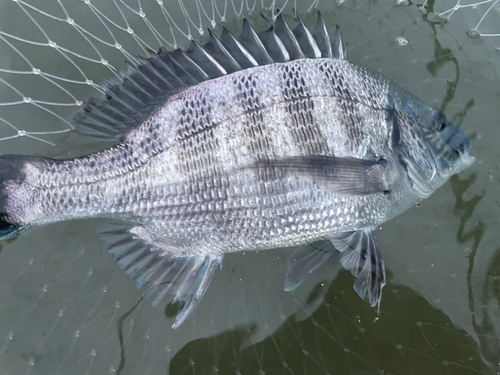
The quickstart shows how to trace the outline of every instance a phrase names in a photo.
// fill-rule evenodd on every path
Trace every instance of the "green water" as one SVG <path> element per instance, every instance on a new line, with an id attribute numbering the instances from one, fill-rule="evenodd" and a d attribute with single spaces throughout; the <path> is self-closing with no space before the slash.
<path id="1" fill-rule="evenodd" d="M 445 110 L 472 138 L 471 154 L 477 157 L 476 164 L 453 178 L 426 201 L 383 226 L 378 233 L 389 281 L 384 289 L 380 313 L 358 298 L 352 287 L 354 278 L 333 261 L 325 265 L 294 293 L 283 292 L 288 248 L 249 254 L 232 254 L 224 258 L 224 265 L 193 315 L 177 330 L 171 330 L 176 306 L 152 308 L 103 248 L 96 235 L 104 223 L 100 221 L 69 222 L 38 228 L 1 244 L 0 263 L 0 374 L 427 374 L 497 374 L 500 369 L 500 313 L 499 178 L 500 102 L 498 37 L 471 39 L 465 33 L 476 25 L 486 8 L 458 10 L 445 25 L 423 14 L 416 5 L 395 6 L 393 2 L 379 1 L 324 2 L 318 5 L 329 28 L 339 24 L 348 47 L 348 59 L 372 67 L 430 103 Z M 53 138 L 56 148 L 23 138 L 0 143 L 0 152 L 53 155 L 79 155 L 104 147 L 65 133 Z M 16 46 L 44 71 L 79 81 L 82 75 L 58 53 L 20 42 Z M 25 38 L 43 38 L 41 31 L 28 22 L 19 5 L 3 0 L 0 4 L 0 30 Z M 48 130 L 65 128 L 50 115 L 44 115 L 28 106 L 0 107 L 0 117 L 24 125 Z M 52 85 L 39 84 L 35 76 L 0 75 L 19 90 L 60 103 L 68 98 Z M 58 37 L 57 43 L 86 56 L 98 56 L 90 46 L 71 42 L 80 39 L 55 19 L 38 18 L 43 31 Z M 62 2 L 84 29 L 104 38 L 109 36 L 83 2 Z M 114 75 L 110 70 L 78 58 L 77 65 L 97 83 Z M 16 68 L 24 64 L 12 48 L 0 42 L 0 67 Z M 158 43 L 144 23 L 125 13 L 135 33 L 157 49 Z M 96 42 L 96 49 L 113 64 L 119 65 L 124 57 L 114 50 Z M 142 4 L 153 25 L 166 27 L 161 13 L 149 3 Z M 97 93 L 86 85 L 68 85 L 68 89 L 81 100 Z M 95 6 L 116 22 L 121 18 L 110 1 Z M 137 44 L 123 33 L 114 35 L 126 49 L 141 54 Z M 484 32 L 496 29 L 498 9 L 481 24 Z M 60 116 L 70 122 L 75 107 L 51 106 Z M 66 17 L 57 4 L 42 7 L 62 18 Z M 0 86 L 0 103 L 10 101 L 6 85 Z M 175 21 L 184 19 L 173 3 L 168 9 Z M 185 1 L 187 14 L 195 14 L 196 3 Z M 316 12 L 303 16 L 307 25 L 314 25 Z M 228 26 L 236 32 L 240 20 L 231 16 Z M 265 21 L 255 11 L 251 18 L 264 28 Z M 292 15 L 292 3 L 283 8 L 287 17 Z M 137 3 L 124 3 L 137 8 Z"/>

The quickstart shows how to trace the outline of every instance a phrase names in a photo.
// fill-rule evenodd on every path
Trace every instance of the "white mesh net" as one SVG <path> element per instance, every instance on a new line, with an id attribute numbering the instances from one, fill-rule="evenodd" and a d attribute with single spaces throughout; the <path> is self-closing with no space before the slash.
<path id="1" fill-rule="evenodd" d="M 499 1 L 426 1 L 418 5 L 403 1 L 278 2 L 186 0 L 166 1 L 38 1 L 0 1 L 0 152 L 63 156 L 80 155 L 101 148 L 72 132 L 74 112 L 90 97 L 102 94 L 104 79 L 119 80 L 123 62 L 164 46 L 170 48 L 186 46 L 189 39 L 207 40 L 206 26 L 220 30 L 224 24 L 237 34 L 244 15 L 263 28 L 272 15 L 281 12 L 292 22 L 294 8 L 301 13 L 306 24 L 314 25 L 317 7 L 331 29 L 338 23 L 348 47 L 348 59 L 372 67 L 432 104 L 442 108 L 472 137 L 472 154 L 478 157 L 476 164 L 447 184 L 418 207 L 383 226 L 379 236 L 388 276 L 379 314 L 352 291 L 353 277 L 333 262 L 324 266 L 294 293 L 283 292 L 288 249 L 228 256 L 196 311 L 178 330 L 171 330 L 175 308 L 152 308 L 104 249 L 96 236 L 102 221 L 70 222 L 39 228 L 2 244 L 0 259 L 0 373 L 11 374 L 260 374 L 337 374 L 343 373 L 444 374 L 497 374 L 500 368 L 500 250 L 496 231 L 500 203 L 498 150 L 500 107 L 500 42 Z"/>

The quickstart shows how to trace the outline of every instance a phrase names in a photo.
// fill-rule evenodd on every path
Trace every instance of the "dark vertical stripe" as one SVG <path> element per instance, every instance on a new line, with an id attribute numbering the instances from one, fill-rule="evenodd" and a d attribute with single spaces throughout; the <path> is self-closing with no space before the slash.
<path id="1" fill-rule="evenodd" d="M 364 131 L 366 114 L 361 111 L 370 111 L 366 104 L 359 101 L 360 99 L 350 91 L 350 88 L 344 75 L 344 71 L 329 61 L 319 66 L 319 70 L 322 72 L 330 90 L 330 94 L 337 99 L 337 104 L 340 109 L 338 117 L 338 121 L 342 130 L 346 136 L 346 138 L 351 146 L 351 151 L 355 152 L 363 143 L 365 136 Z"/>
<path id="2" fill-rule="evenodd" d="M 263 107 L 262 101 L 257 79 L 251 74 L 239 74 L 233 78 L 233 83 L 237 89 L 236 100 L 245 114 L 245 123 L 243 126 L 243 130 L 247 139 L 246 143 L 250 154 L 256 157 L 268 157 L 272 151 L 272 139 L 270 136 L 270 132 L 264 120 Z"/>
<path id="3" fill-rule="evenodd" d="M 192 90 L 188 91 L 189 95 L 184 96 L 184 104 L 179 116 L 179 120 L 177 130 L 178 141 L 181 147 L 179 147 L 179 160 L 183 162 L 184 174 L 188 176 L 196 176 L 205 175 L 208 173 L 215 172 L 217 162 L 214 156 L 218 147 L 215 129 L 217 125 L 213 120 L 211 113 L 212 108 L 205 92 Z"/>
<path id="4" fill-rule="evenodd" d="M 351 145 L 353 153 L 360 148 L 365 138 L 364 130 L 366 130 L 365 117 L 366 113 L 360 113 L 360 111 L 366 110 L 373 111 L 373 109 L 365 107 L 365 106 L 359 103 L 343 99 L 338 97 L 338 104 L 341 110 L 341 115 L 339 120 L 342 131 L 346 134 L 346 138 Z"/>
<path id="5" fill-rule="evenodd" d="M 293 135 L 294 141 L 304 149 L 305 154 L 310 155 L 324 155 L 328 153 L 328 145 L 320 127 L 317 123 L 314 117 L 314 100 L 311 96 L 304 78 L 304 74 L 301 70 L 301 65 L 293 63 L 289 63 L 282 66 L 283 94 L 287 112 L 290 119 L 289 127 Z"/>
<path id="6" fill-rule="evenodd" d="M 353 100 L 359 101 L 358 97 L 352 95 L 349 88 L 343 71 L 329 61 L 319 65 L 319 69 L 322 73 L 330 86 L 330 94 L 335 97 L 341 98 L 347 100 Z"/>

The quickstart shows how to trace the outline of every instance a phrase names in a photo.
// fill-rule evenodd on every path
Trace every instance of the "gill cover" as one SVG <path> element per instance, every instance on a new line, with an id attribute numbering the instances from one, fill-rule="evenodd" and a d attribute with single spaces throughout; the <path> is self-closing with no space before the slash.
<path id="1" fill-rule="evenodd" d="M 399 87 L 393 86 L 393 94 L 389 99 L 394 108 L 391 112 L 393 127 L 393 149 L 404 166 L 412 183 L 414 188 L 422 198 L 429 196 L 432 192 L 441 186 L 452 175 L 459 172 L 474 163 L 475 158 L 469 155 L 470 143 L 470 138 L 440 110 L 432 107 L 411 94 L 405 92 Z"/>

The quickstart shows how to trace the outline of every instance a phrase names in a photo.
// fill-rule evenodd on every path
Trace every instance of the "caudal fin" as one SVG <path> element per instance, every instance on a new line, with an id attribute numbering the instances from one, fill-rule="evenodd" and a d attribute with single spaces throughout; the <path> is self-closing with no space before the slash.
<path id="1" fill-rule="evenodd" d="M 14 223 L 14 224 L 0 218 L 0 240 L 6 239 L 10 238 L 14 236 L 21 230 L 25 227 L 20 224 Z"/>

